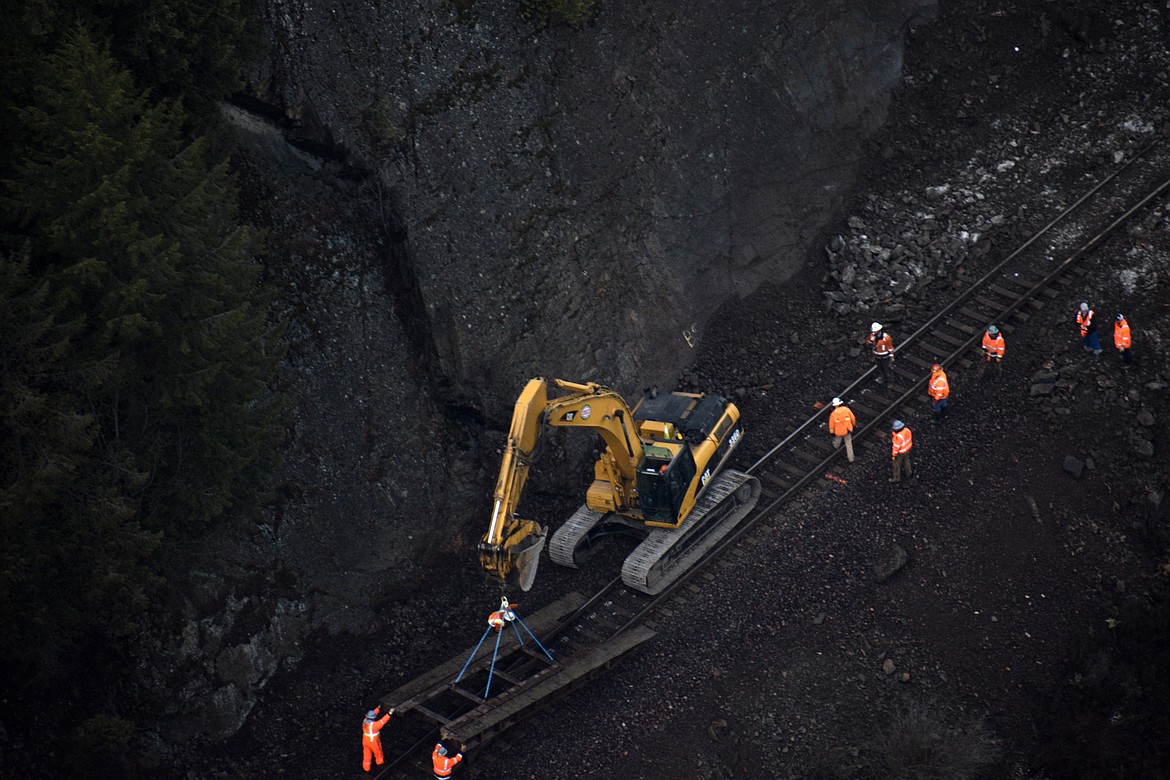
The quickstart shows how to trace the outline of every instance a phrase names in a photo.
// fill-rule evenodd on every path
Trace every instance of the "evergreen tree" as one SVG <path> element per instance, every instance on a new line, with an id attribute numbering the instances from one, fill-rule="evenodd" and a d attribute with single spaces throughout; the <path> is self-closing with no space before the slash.
<path id="1" fill-rule="evenodd" d="M 132 471 L 128 452 L 98 446 L 100 427 L 86 400 L 86 390 L 112 372 L 114 360 L 98 357 L 87 363 L 74 353 L 74 340 L 83 328 L 82 320 L 62 317 L 61 306 L 53 303 L 50 283 L 31 280 L 26 257 L 8 257 L 0 263 L 0 621 L 8 628 L 0 634 L 0 649 L 7 655 L 58 650 L 95 626 L 105 635 L 121 636 L 133 628 L 133 616 L 145 606 L 147 589 L 154 579 L 146 562 L 158 543 L 158 534 L 143 532 L 136 520 L 131 491 L 140 488 L 144 475 Z"/>
<path id="2" fill-rule="evenodd" d="M 0 5 L 0 65 L 4 66 L 6 76 L 0 90 L 17 96 L 37 80 L 40 54 L 55 49 L 69 30 L 82 25 L 97 39 L 108 41 L 114 58 L 131 70 L 137 84 L 158 97 L 183 100 L 189 109 L 201 114 L 209 113 L 213 103 L 240 86 L 241 52 L 257 50 L 260 39 L 253 0 L 40 0 L 8 0 Z M 208 117 L 196 116 L 200 122 Z"/>
<path id="3" fill-rule="evenodd" d="M 280 358 L 279 333 L 268 324 L 268 306 L 260 291 L 254 232 L 237 224 L 236 191 L 225 164 L 209 165 L 203 141 L 183 142 L 181 113 L 170 103 L 151 104 L 125 69 L 78 27 L 42 62 L 31 105 L 15 111 L 23 146 L 0 198 L 0 216 L 19 240 L 10 239 L 6 294 L 21 306 L 6 307 L 5 327 L 21 334 L 3 346 L 14 365 L 26 360 L 28 370 L 14 374 L 22 397 L 42 399 L 40 409 L 65 431 L 42 442 L 57 470 L 3 467 L 0 490 L 13 509 L 4 534 L 23 535 L 13 547 L 48 563 L 22 579 L 27 558 L 6 562 L 0 604 L 7 605 L 28 594 L 25 621 L 49 614 L 63 638 L 76 637 L 91 627 L 115 635 L 132 629 L 132 613 L 143 606 L 152 575 L 145 566 L 161 532 L 179 532 L 208 522 L 255 496 L 274 460 L 278 405 L 266 390 Z M 69 610 L 60 611 L 60 589 L 36 572 L 54 575 L 64 566 L 76 566 L 70 582 L 79 608 L 97 607 L 73 620 Z M 17 435 L 17 407 L 1 421 Z M 39 368 L 30 351 L 44 358 Z"/>

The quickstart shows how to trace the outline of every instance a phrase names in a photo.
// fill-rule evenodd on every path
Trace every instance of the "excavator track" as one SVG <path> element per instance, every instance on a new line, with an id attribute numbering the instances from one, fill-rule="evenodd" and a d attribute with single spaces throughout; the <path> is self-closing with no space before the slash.
<path id="1" fill-rule="evenodd" d="M 724 470 L 711 482 L 682 525 L 676 529 L 655 529 L 625 560 L 622 571 L 622 579 L 627 586 L 650 595 L 656 595 L 673 582 L 733 529 L 754 507 L 761 493 L 760 483 L 755 477 L 740 471 Z"/>
<path id="2" fill-rule="evenodd" d="M 578 552 L 587 536 L 604 521 L 608 513 L 593 511 L 583 504 L 563 525 L 554 532 L 549 543 L 550 558 L 557 564 L 572 568 L 578 568 Z"/>
<path id="3" fill-rule="evenodd" d="M 761 491 L 759 480 L 745 473 L 727 469 L 712 480 L 681 527 L 654 529 L 627 557 L 622 568 L 622 580 L 628 587 L 655 596 L 676 579 L 738 524 L 755 506 Z M 575 568 L 587 557 L 592 538 L 612 530 L 614 523 L 630 527 L 631 523 L 618 515 L 593 511 L 583 504 L 552 536 L 548 546 L 551 559 L 559 565 Z"/>

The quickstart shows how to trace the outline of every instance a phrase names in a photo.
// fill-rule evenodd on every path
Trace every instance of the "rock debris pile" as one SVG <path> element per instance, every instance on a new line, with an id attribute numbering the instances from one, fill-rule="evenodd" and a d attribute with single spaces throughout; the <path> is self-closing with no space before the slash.
<path id="1" fill-rule="evenodd" d="M 833 236 L 825 247 L 831 277 L 837 288 L 824 290 L 827 308 L 841 315 L 864 311 L 880 306 L 888 313 L 902 311 L 900 300 L 903 295 L 917 301 L 919 292 L 938 279 L 946 277 L 969 256 L 981 257 L 990 249 L 992 232 L 1009 221 L 977 188 L 944 184 L 927 188 L 921 196 L 902 191 L 895 200 L 872 194 L 867 199 L 863 215 L 848 217 L 849 234 Z"/>

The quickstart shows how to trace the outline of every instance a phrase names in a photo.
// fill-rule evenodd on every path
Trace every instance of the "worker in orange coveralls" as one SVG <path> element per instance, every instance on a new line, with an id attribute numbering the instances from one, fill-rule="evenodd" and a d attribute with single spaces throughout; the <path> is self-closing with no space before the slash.
<path id="1" fill-rule="evenodd" d="M 892 365 L 895 359 L 892 337 L 885 332 L 881 323 L 875 322 L 871 324 L 871 331 L 867 338 L 866 342 L 872 350 L 875 359 L 880 369 L 880 375 L 877 379 L 878 383 L 884 384 L 888 382 L 892 384 Z"/>
<path id="2" fill-rule="evenodd" d="M 440 780 L 445 780 L 451 777 L 456 767 L 463 759 L 463 754 L 456 751 L 453 757 L 449 748 L 441 742 L 436 744 L 432 754 L 432 758 L 434 777 Z"/>
<path id="3" fill-rule="evenodd" d="M 900 482 L 901 472 L 904 468 L 907 478 L 912 476 L 911 464 L 909 454 L 912 447 L 912 432 L 901 420 L 895 420 L 892 425 L 892 434 L 891 438 L 892 448 L 892 475 L 889 481 L 895 483 Z"/>
<path id="4" fill-rule="evenodd" d="M 1092 352 L 1097 356 L 1101 356 L 1102 350 L 1099 339 L 1097 324 L 1094 318 L 1095 313 L 1086 302 L 1081 302 L 1076 318 L 1085 351 Z"/>
<path id="5" fill-rule="evenodd" d="M 371 771 L 371 757 L 379 765 L 383 764 L 384 760 L 380 737 L 381 730 L 395 712 L 394 708 L 390 708 L 387 713 L 379 719 L 380 707 L 376 707 L 367 713 L 362 725 L 363 769 L 367 772 Z"/>
<path id="6" fill-rule="evenodd" d="M 854 453 L 852 441 L 852 431 L 855 425 L 855 417 L 849 407 L 844 405 L 841 398 L 833 398 L 831 403 L 834 408 L 829 418 L 828 425 L 830 433 L 834 436 L 833 442 L 834 450 L 838 449 L 844 440 L 848 462 L 854 462 Z"/>
<path id="7" fill-rule="evenodd" d="M 988 365 L 994 361 L 998 378 L 1002 378 L 1002 360 L 1005 353 L 1005 340 L 997 327 L 993 324 L 988 326 L 982 340 L 982 349 L 984 353 L 984 360 L 979 362 L 978 374 L 981 379 L 984 375 Z"/>
<path id="8" fill-rule="evenodd" d="M 950 391 L 949 382 L 943 367 L 936 362 L 931 368 L 931 375 L 928 385 L 928 393 L 933 402 L 932 413 L 932 423 L 941 422 L 947 417 L 949 395 Z"/>
<path id="9" fill-rule="evenodd" d="M 1127 368 L 1131 365 L 1131 356 L 1130 352 L 1132 345 L 1132 338 L 1131 329 L 1124 314 L 1117 314 L 1114 329 L 1114 343 L 1121 356 L 1123 366 Z"/>

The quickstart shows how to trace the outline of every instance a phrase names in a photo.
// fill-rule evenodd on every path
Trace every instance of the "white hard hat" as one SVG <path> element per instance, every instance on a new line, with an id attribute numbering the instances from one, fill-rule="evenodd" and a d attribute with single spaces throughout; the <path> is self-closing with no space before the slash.
<path id="1" fill-rule="evenodd" d="M 896 431 L 904 428 L 905 427 L 904 423 L 900 420 L 895 420 L 892 425 L 892 429 Z"/>
<path id="2" fill-rule="evenodd" d="M 994 336 L 999 333 L 997 326 L 993 325 L 988 325 L 987 331 L 990 335 Z"/>
<path id="3" fill-rule="evenodd" d="M 882 325 L 878 322 L 873 322 L 871 325 L 871 331 L 875 333 L 881 331 Z"/>
<path id="4" fill-rule="evenodd" d="M 830 403 L 834 406 L 839 406 L 843 403 L 841 399 L 838 397 L 834 397 Z"/>
<path id="5" fill-rule="evenodd" d="M 1080 310 L 1083 311 L 1087 311 L 1089 307 L 1087 303 L 1083 301 L 1080 305 Z"/>

